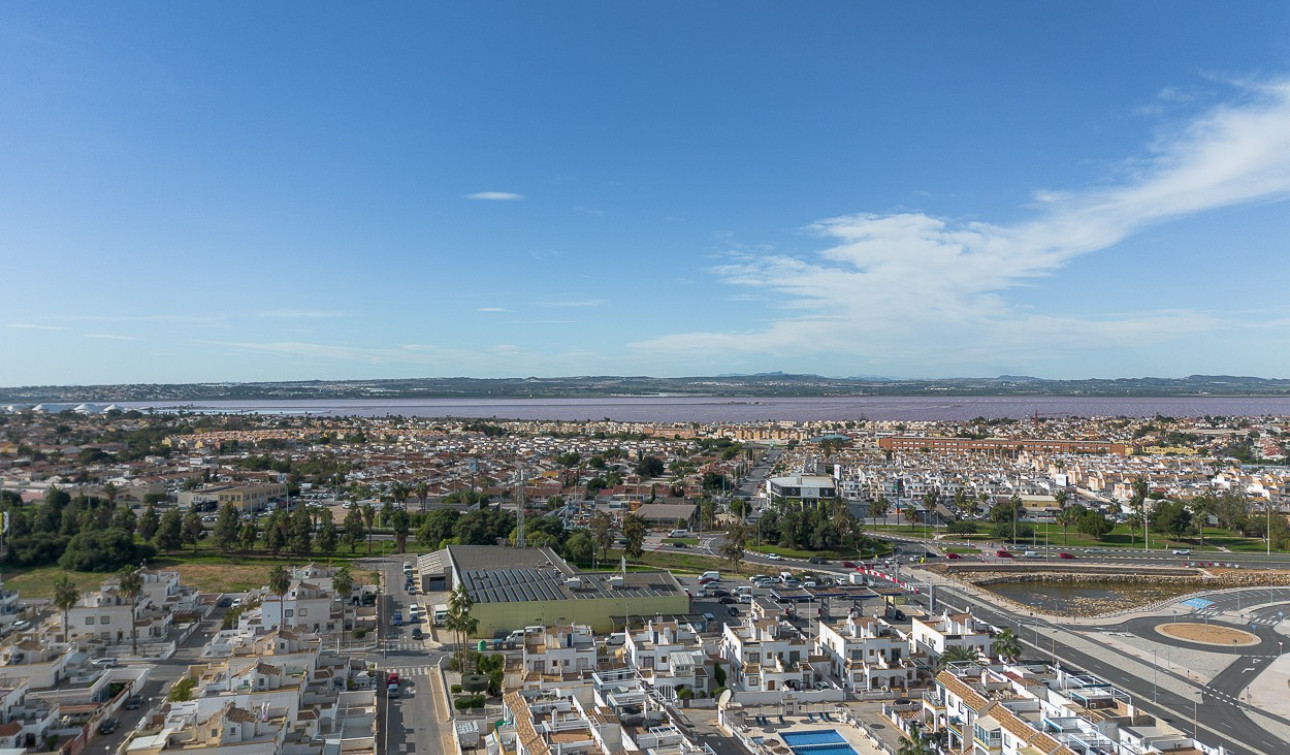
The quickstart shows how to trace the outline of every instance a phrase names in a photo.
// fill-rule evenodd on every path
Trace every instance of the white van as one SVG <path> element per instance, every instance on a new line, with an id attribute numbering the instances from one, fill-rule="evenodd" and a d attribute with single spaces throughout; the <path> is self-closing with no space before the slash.
<path id="1" fill-rule="evenodd" d="M 734 592 L 736 595 L 747 594 L 751 594 L 753 591 L 753 585 L 739 585 L 734 588 Z"/>
<path id="2" fill-rule="evenodd" d="M 699 581 L 700 583 L 720 581 L 720 573 L 717 571 L 707 571 L 700 576 Z"/>

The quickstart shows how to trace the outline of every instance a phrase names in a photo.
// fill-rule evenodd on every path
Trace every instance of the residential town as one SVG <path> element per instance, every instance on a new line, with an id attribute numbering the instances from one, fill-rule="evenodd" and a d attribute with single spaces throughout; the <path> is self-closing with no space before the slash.
<path id="1" fill-rule="evenodd" d="M 1163 516 L 1179 505 L 1198 521 L 1282 550 L 1288 510 L 1285 418 L 1034 419 L 961 423 L 814 422 L 728 425 L 230 416 L 12 408 L 0 416 L 0 488 L 5 516 L 4 588 L 0 602 L 0 752 L 388 753 L 438 750 L 487 753 L 811 753 L 958 752 L 1059 755 L 1245 752 L 1152 707 L 1122 682 L 1058 659 L 1056 634 L 1046 659 L 1036 627 L 1026 647 L 1017 607 L 980 601 L 985 593 L 928 561 L 963 558 L 1005 572 L 971 537 L 1052 526 L 1075 505 L 1117 528 L 1153 534 L 1180 554 L 1196 532 L 1153 530 L 1134 516 Z M 829 529 L 829 547 L 801 547 L 786 529 L 789 520 Z M 1239 511 L 1191 505 L 1210 500 L 1240 500 Z M 1131 569 L 1174 568 L 1143 561 Z M 1011 521 L 990 514 L 1007 506 Z"/>

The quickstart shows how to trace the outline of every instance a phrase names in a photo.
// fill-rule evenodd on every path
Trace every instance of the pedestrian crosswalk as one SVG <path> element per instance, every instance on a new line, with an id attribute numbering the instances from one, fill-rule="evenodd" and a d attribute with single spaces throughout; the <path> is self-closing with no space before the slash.
<path id="1" fill-rule="evenodd" d="M 429 676 L 436 671 L 436 666 L 424 665 L 422 666 L 398 666 L 390 667 L 383 669 L 387 673 L 396 673 L 405 678 L 420 676 Z"/>

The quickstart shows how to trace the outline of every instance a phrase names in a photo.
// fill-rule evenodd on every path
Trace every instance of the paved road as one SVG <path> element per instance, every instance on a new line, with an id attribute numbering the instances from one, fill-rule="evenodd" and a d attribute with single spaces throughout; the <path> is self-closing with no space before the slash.
<path id="1" fill-rule="evenodd" d="M 451 730 L 451 720 L 442 720 L 446 691 L 434 679 L 439 661 L 447 652 L 429 639 L 429 619 L 422 610 L 421 627 L 426 636 L 421 640 L 412 639 L 413 623 L 395 627 L 390 623 L 394 611 L 400 611 L 406 622 L 410 615 L 409 606 L 416 601 L 425 609 L 423 594 L 411 594 L 405 589 L 404 560 L 414 560 L 412 556 L 393 556 L 370 563 L 383 574 L 384 593 L 378 609 L 378 649 L 365 654 L 366 659 L 384 672 L 396 671 L 403 680 L 398 698 L 389 698 L 384 683 L 378 687 L 378 755 L 445 751 L 444 738 Z"/>
<path id="2" fill-rule="evenodd" d="M 1228 692 L 1232 684 L 1220 676 L 1207 687 L 1167 671 L 1152 671 L 1171 680 L 1170 685 L 1158 686 L 1153 680 L 1126 670 L 1143 664 L 1126 662 L 1128 656 L 1110 648 L 1100 647 L 1098 651 L 1089 653 L 1068 644 L 1063 628 L 983 602 L 951 588 L 937 587 L 942 600 L 959 609 L 971 605 L 974 615 L 996 626 L 1026 626 L 1017 633 L 1024 643 L 1034 648 L 1036 657 L 1046 658 L 1053 654 L 1062 662 L 1097 675 L 1132 695 L 1135 704 L 1190 734 L 1194 725 L 1200 726 L 1199 738 L 1209 744 L 1225 746 L 1232 753 L 1279 755 L 1284 752 L 1285 743 L 1250 720 L 1235 697 Z M 1276 635 L 1266 626 L 1259 633 L 1264 642 L 1258 648 L 1275 647 Z M 1109 627 L 1132 632 L 1131 623 Z M 1186 688 L 1185 694 L 1173 691 Z"/>

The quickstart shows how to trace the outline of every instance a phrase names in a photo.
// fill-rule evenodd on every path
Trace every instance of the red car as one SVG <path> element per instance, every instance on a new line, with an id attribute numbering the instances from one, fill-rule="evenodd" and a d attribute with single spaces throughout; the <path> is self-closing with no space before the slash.
<path id="1" fill-rule="evenodd" d="M 842 567 L 852 569 L 857 568 L 855 564 L 851 562 L 847 561 L 843 561 L 841 564 Z"/>
<path id="2" fill-rule="evenodd" d="M 387 684 L 396 685 L 400 684 L 400 677 L 398 673 L 392 671 L 387 674 Z"/>
<path id="3" fill-rule="evenodd" d="M 1061 559 L 1072 560 L 1076 558 L 1073 554 L 1066 552 L 1062 552 L 1057 555 Z"/>
<path id="4" fill-rule="evenodd" d="M 1000 549 L 996 551 L 996 556 L 999 558 L 1011 558 L 1014 556 L 1009 551 Z"/>
<path id="5" fill-rule="evenodd" d="M 957 560 L 961 558 L 961 554 L 954 552 L 950 552 L 945 555 L 948 560 Z"/>

